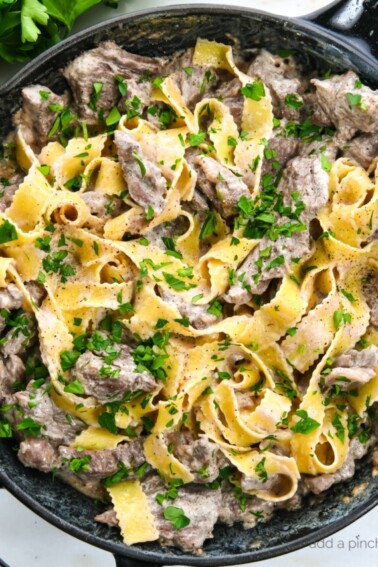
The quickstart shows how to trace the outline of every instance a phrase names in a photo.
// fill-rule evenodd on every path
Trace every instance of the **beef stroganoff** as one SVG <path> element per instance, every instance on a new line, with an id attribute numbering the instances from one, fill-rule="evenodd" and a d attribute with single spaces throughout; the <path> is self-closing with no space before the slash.
<path id="1" fill-rule="evenodd" d="M 155 540 L 191 551 L 199 550 L 217 523 L 242 522 L 246 529 L 269 519 L 278 508 L 297 509 L 308 492 L 317 494 L 354 475 L 355 461 L 375 449 L 378 389 L 378 187 L 376 174 L 378 150 L 378 95 L 350 71 L 342 75 L 311 73 L 288 50 L 273 54 L 263 48 L 248 59 L 229 46 L 199 38 L 194 48 L 167 58 L 149 58 L 129 53 L 110 41 L 77 57 L 62 71 L 69 89 L 61 95 L 40 84 L 22 90 L 23 106 L 14 118 L 15 129 L 6 140 L 0 170 L 2 190 L 0 202 L 0 364 L 1 437 L 17 437 L 19 458 L 24 465 L 61 478 L 89 496 L 109 502 L 96 520 L 119 527 L 126 545 Z"/>

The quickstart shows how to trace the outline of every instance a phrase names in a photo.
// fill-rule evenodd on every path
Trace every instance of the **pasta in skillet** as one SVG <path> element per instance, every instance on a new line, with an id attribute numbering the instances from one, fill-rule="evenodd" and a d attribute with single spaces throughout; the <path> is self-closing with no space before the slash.
<path id="1" fill-rule="evenodd" d="M 188 550 L 199 550 L 217 521 L 253 527 L 258 520 L 268 520 L 277 507 L 294 508 L 308 491 L 318 493 L 354 473 L 354 462 L 376 444 L 374 424 L 378 394 L 378 171 L 377 167 L 378 93 L 364 86 L 353 73 L 309 81 L 290 53 L 275 56 L 262 49 L 250 63 L 226 45 L 199 39 L 194 49 L 166 60 L 132 55 L 110 42 L 78 57 L 63 72 L 73 94 L 57 95 L 41 85 L 24 88 L 24 105 L 15 118 L 16 129 L 4 149 L 0 230 L 1 413 L 0 436 L 20 439 L 19 458 L 27 466 L 55 474 L 90 496 L 107 498 L 112 507 L 96 517 L 99 521 L 119 526 L 126 545 L 156 540 Z"/>

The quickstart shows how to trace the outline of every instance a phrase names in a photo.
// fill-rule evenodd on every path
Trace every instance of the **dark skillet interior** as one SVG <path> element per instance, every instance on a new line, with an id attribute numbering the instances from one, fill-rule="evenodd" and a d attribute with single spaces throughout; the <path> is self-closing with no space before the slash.
<path id="1" fill-rule="evenodd" d="M 378 477 L 371 478 L 371 461 L 369 457 L 358 463 L 357 472 L 351 481 L 335 486 L 324 494 L 320 500 L 309 499 L 299 511 L 279 511 L 272 521 L 245 532 L 239 524 L 231 528 L 216 527 L 213 540 L 205 544 L 203 556 L 190 556 L 172 548 L 163 548 L 154 542 L 128 548 L 122 544 L 118 530 L 98 524 L 92 518 L 105 507 L 85 497 L 70 487 L 43 474 L 23 467 L 17 459 L 13 442 L 0 441 L 0 479 L 9 490 L 36 512 L 55 525 L 88 542 L 118 554 L 163 564 L 218 565 L 236 564 L 268 558 L 302 547 L 329 535 L 353 521 L 378 503 Z M 56 71 L 83 50 L 91 48 L 101 40 L 111 38 L 130 51 L 146 55 L 166 55 L 193 45 L 197 36 L 229 43 L 235 38 L 246 51 L 263 45 L 273 51 L 278 48 L 295 48 L 310 66 L 343 71 L 349 69 L 355 70 L 366 83 L 378 87 L 378 64 L 352 47 L 346 48 L 339 41 L 310 23 L 301 21 L 286 21 L 277 17 L 242 9 L 211 7 L 185 7 L 185 11 L 179 8 L 169 10 L 165 9 L 119 18 L 81 33 L 40 57 L 21 72 L 15 81 L 11 81 L 0 100 L 0 140 L 11 128 L 11 116 L 20 104 L 20 87 L 37 81 L 58 91 L 64 90 L 65 84 Z M 353 488 L 358 486 L 366 482 L 366 487 L 358 496 L 352 497 Z"/>

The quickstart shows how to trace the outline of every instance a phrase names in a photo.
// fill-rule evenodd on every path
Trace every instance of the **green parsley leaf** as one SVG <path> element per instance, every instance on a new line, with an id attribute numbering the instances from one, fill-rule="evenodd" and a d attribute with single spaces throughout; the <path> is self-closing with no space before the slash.
<path id="1" fill-rule="evenodd" d="M 200 130 L 198 133 L 199 134 L 189 134 L 188 137 L 190 147 L 193 147 L 198 146 L 205 140 L 206 134 L 205 132 Z"/>
<path id="2" fill-rule="evenodd" d="M 174 528 L 178 530 L 182 529 L 186 527 L 190 524 L 190 519 L 186 516 L 185 516 L 184 512 L 181 508 L 173 506 L 169 506 L 164 509 L 163 514 L 165 519 L 171 522 Z"/>
<path id="3" fill-rule="evenodd" d="M 121 115 L 117 107 L 113 107 L 109 113 L 105 120 L 105 122 L 107 126 L 112 126 L 116 124 L 120 121 L 121 117 Z"/>
<path id="4" fill-rule="evenodd" d="M 304 103 L 301 97 L 296 93 L 290 93 L 292 94 L 287 94 L 285 97 L 285 104 L 289 107 L 294 108 L 298 108 L 303 107 Z"/>
<path id="5" fill-rule="evenodd" d="M 76 351 L 64 351 L 60 353 L 60 359 L 61 367 L 63 371 L 66 371 L 74 367 L 81 353 Z"/>
<path id="6" fill-rule="evenodd" d="M 329 172 L 331 169 L 332 168 L 330 160 L 328 158 L 325 154 L 321 153 L 320 157 L 321 159 L 321 166 L 324 171 Z"/>
<path id="7" fill-rule="evenodd" d="M 301 419 L 290 429 L 296 433 L 304 434 L 308 434 L 312 432 L 320 426 L 320 423 L 315 420 L 309 416 L 306 410 L 298 410 L 293 414 Z"/>
<path id="8" fill-rule="evenodd" d="M 248 83 L 239 90 L 244 97 L 249 98 L 258 102 L 265 96 L 265 89 L 264 84 L 261 79 L 257 79 L 252 83 Z"/>
<path id="9" fill-rule="evenodd" d="M 25 431 L 28 435 L 35 437 L 39 436 L 41 431 L 42 426 L 43 425 L 38 422 L 37 422 L 30 417 L 28 417 L 16 424 L 16 429 L 19 430 Z"/>
<path id="10" fill-rule="evenodd" d="M 345 438 L 345 429 L 341 421 L 339 413 L 335 413 L 334 417 L 332 420 L 332 425 L 335 427 L 336 431 L 336 436 L 341 440 L 339 441 L 344 442 Z"/>
<path id="11" fill-rule="evenodd" d="M 353 303 L 357 302 L 357 300 L 351 293 L 344 289 L 342 289 L 341 292 L 351 303 Z"/>
<path id="12" fill-rule="evenodd" d="M 199 237 L 200 240 L 204 240 L 207 236 L 211 235 L 216 234 L 217 222 L 217 218 L 214 211 L 210 211 L 207 215 L 203 225 L 202 225 Z"/>
<path id="13" fill-rule="evenodd" d="M 85 394 L 85 390 L 81 382 L 77 378 L 71 382 L 64 387 L 64 391 L 69 393 L 81 395 L 79 394 Z"/>
<path id="14" fill-rule="evenodd" d="M 18 240 L 18 236 L 16 228 L 10 221 L 6 220 L 0 225 L 0 244 L 3 244 L 7 242 Z"/>
<path id="15" fill-rule="evenodd" d="M 140 169 L 141 175 L 143 178 L 146 174 L 146 168 L 141 157 L 137 152 L 133 151 L 132 154 L 132 156 L 138 164 Z"/>
<path id="16" fill-rule="evenodd" d="M 360 106 L 361 104 L 362 96 L 359 94 L 355 94 L 348 92 L 347 95 L 347 99 L 350 106 Z"/>
<path id="17" fill-rule="evenodd" d="M 266 457 L 263 457 L 256 466 L 255 469 L 255 471 L 259 477 L 263 482 L 266 482 L 268 478 L 268 476 L 265 466 Z"/>
<path id="18" fill-rule="evenodd" d="M 343 325 L 347 323 L 351 323 L 352 317 L 352 315 L 344 310 L 336 310 L 333 315 L 333 320 L 336 330 L 339 330 Z"/>
<path id="19" fill-rule="evenodd" d="M 89 462 L 90 462 L 92 458 L 89 454 L 85 456 L 80 458 L 74 458 L 70 460 L 69 466 L 70 470 L 76 473 L 85 472 L 89 471 Z"/>

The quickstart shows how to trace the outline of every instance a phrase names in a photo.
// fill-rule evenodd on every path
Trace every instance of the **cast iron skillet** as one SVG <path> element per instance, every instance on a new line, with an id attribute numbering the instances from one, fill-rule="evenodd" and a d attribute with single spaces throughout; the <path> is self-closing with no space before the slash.
<path id="1" fill-rule="evenodd" d="M 375 26 L 378 15 L 378 1 L 346 0 L 334 3 L 326 12 L 312 14 L 306 19 L 292 20 L 247 9 L 210 5 L 182 6 L 145 11 L 120 17 L 95 26 L 68 39 L 37 58 L 0 89 L 0 139 L 11 129 L 11 116 L 20 104 L 20 86 L 39 82 L 59 91 L 65 88 L 57 70 L 82 51 L 92 47 L 105 38 L 113 38 L 130 51 L 146 55 L 165 55 L 194 44 L 196 37 L 204 37 L 230 43 L 230 35 L 237 38 L 244 49 L 262 45 L 272 50 L 280 48 L 294 48 L 305 58 L 325 69 L 342 70 L 353 69 L 371 86 L 378 88 L 378 63 L 373 57 L 377 55 L 378 41 Z M 103 508 L 71 487 L 37 471 L 25 468 L 17 459 L 13 441 L 0 440 L 0 482 L 23 503 L 52 524 L 81 539 L 113 553 L 118 567 L 142 567 L 180 564 L 210 566 L 240 564 L 274 557 L 311 544 L 343 528 L 374 507 L 378 502 L 378 477 L 371 478 L 371 464 L 369 456 L 359 463 L 354 479 L 333 487 L 318 501 L 310 497 L 302 509 L 293 512 L 281 511 L 269 522 L 246 532 L 239 524 L 232 527 L 216 526 L 213 540 L 206 542 L 202 555 L 191 555 L 172 548 L 162 548 L 158 543 L 148 543 L 128 548 L 122 542 L 118 530 L 96 523 L 92 518 Z M 359 487 L 364 482 L 366 488 L 353 496 L 353 487 Z"/>

